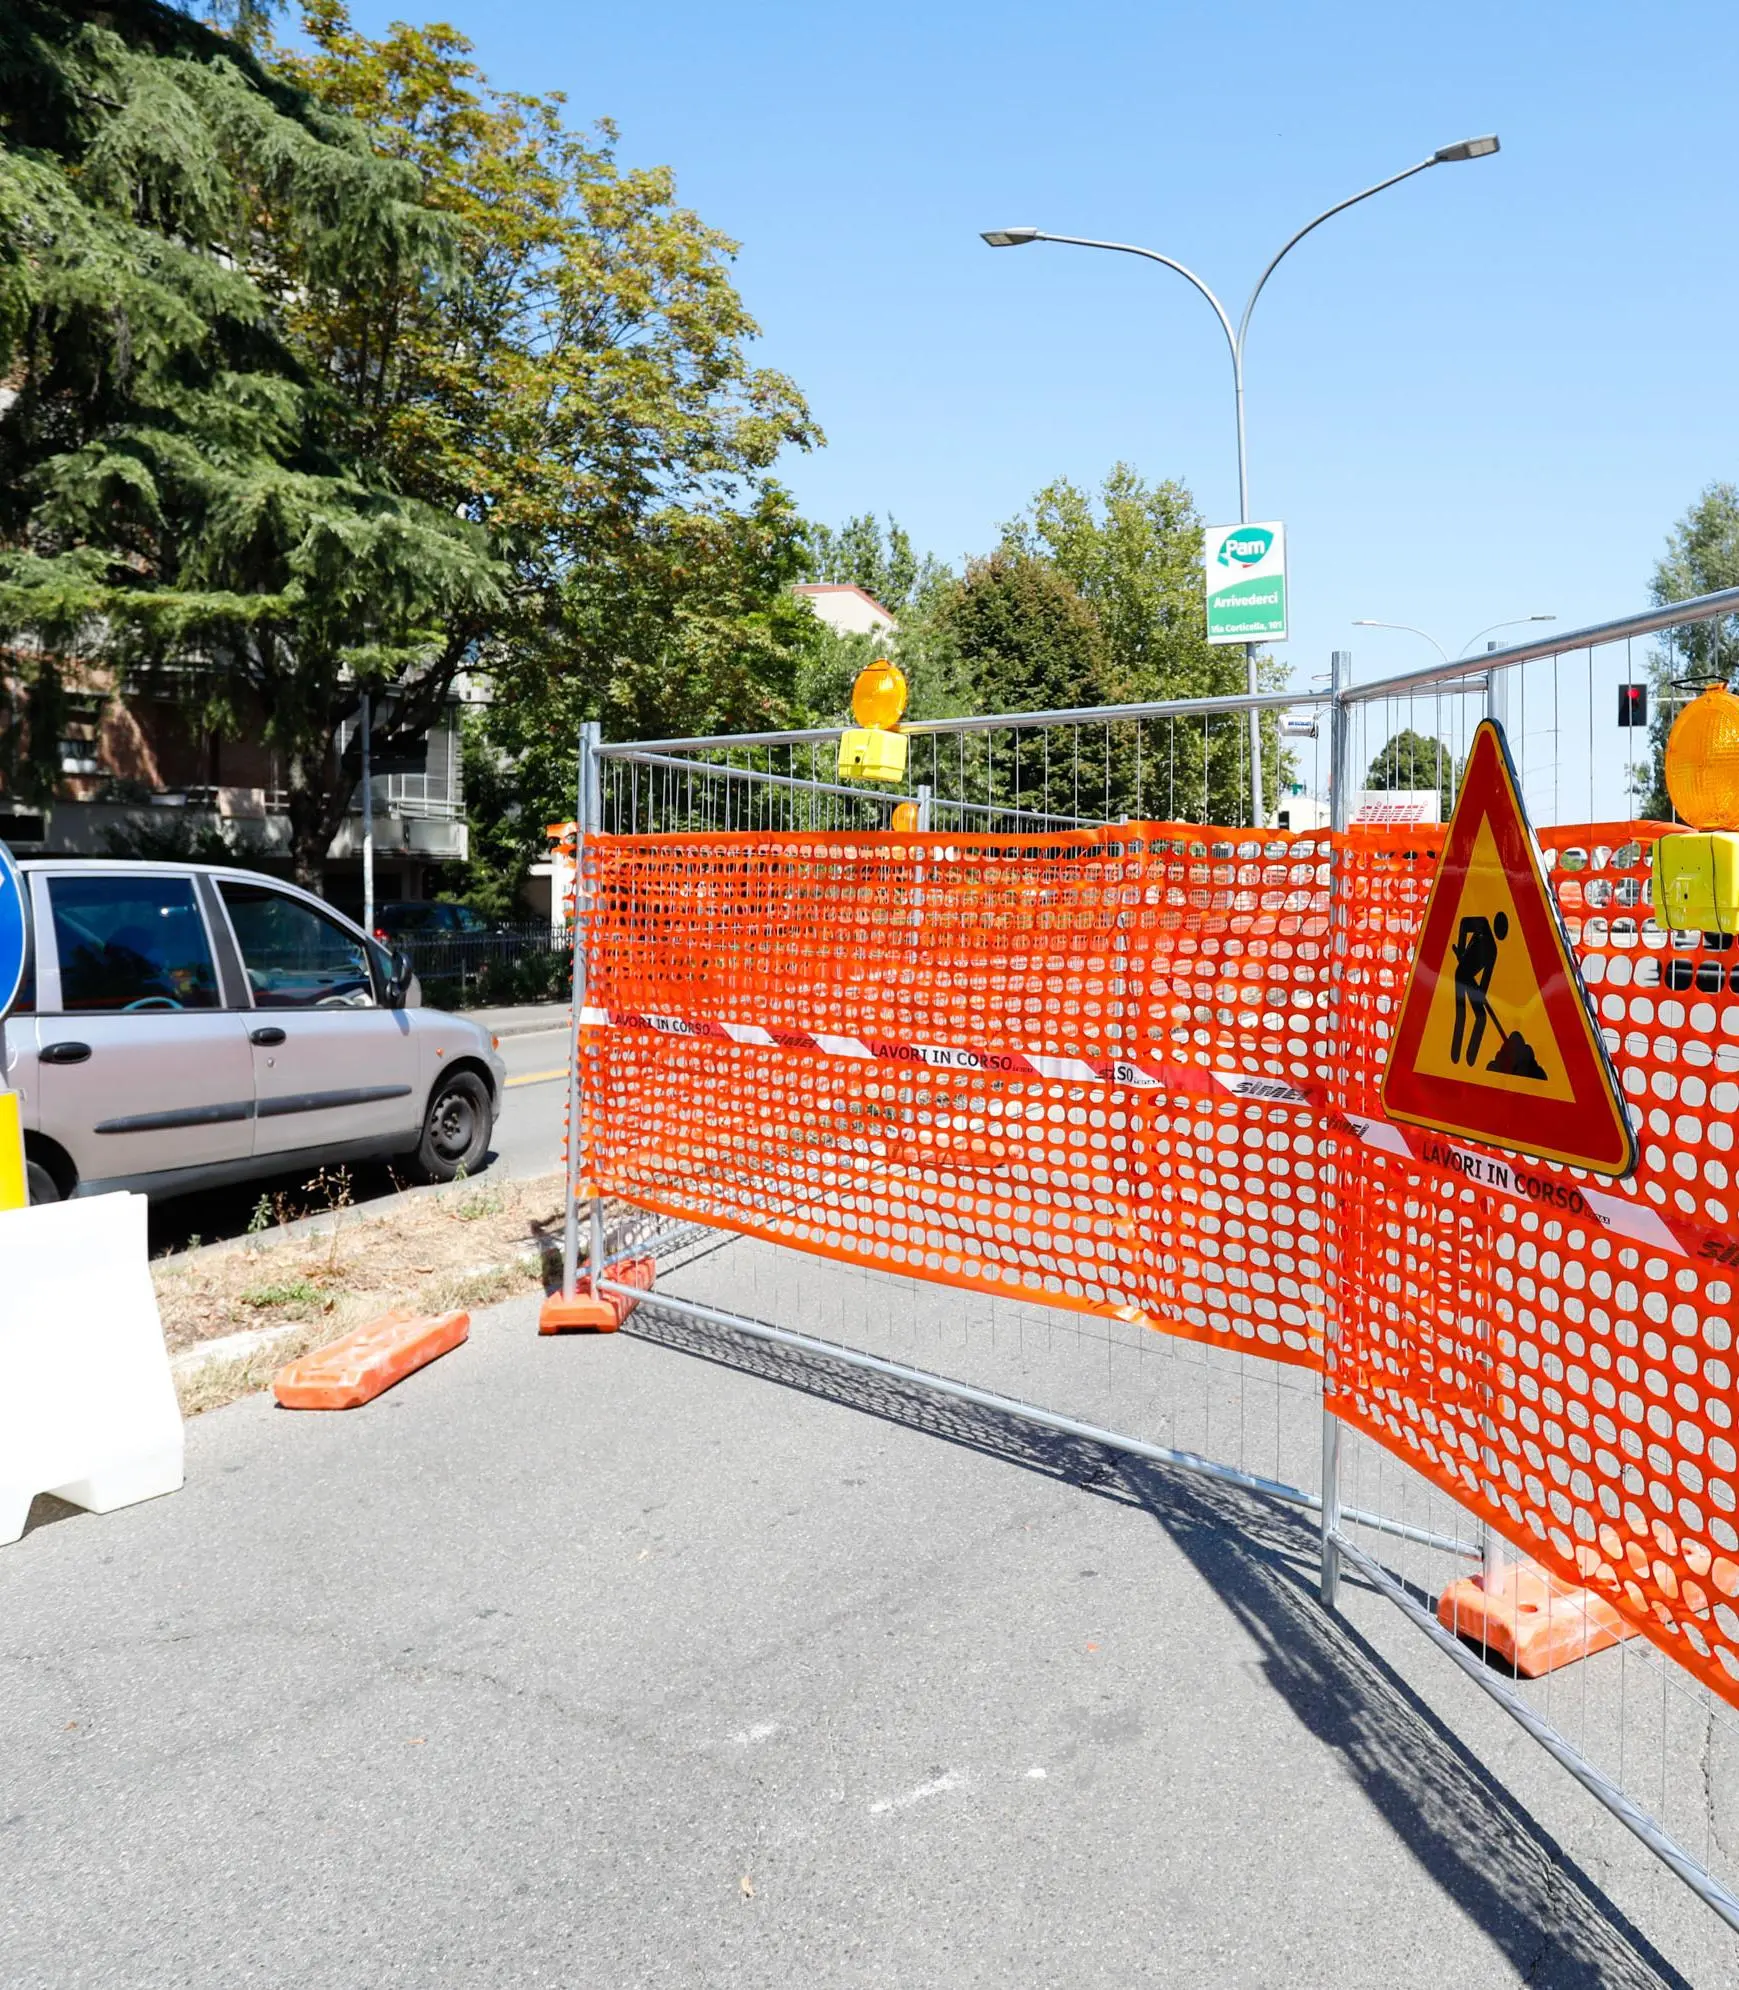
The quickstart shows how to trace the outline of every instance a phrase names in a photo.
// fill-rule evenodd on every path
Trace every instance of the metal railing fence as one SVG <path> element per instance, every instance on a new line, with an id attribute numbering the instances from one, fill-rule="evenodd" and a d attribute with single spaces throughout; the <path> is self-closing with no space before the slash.
<path id="1" fill-rule="evenodd" d="M 1062 1438 L 1203 1474 L 1320 1516 L 1323 1601 L 1334 1608 L 1343 1566 L 1394 1604 L 1730 1926 L 1739 1929 L 1739 1718 L 1725 1701 L 1639 1637 L 1532 1683 L 1509 1676 L 1437 1625 L 1429 1599 L 1475 1562 L 1494 1575 L 1514 1549 L 1437 1484 L 1335 1413 L 1321 1373 L 1107 1319 L 810 1258 L 776 1244 L 605 1203 L 581 1178 L 578 1142 L 571 1142 L 564 1284 L 574 1290 L 583 1258 L 596 1288 L 640 1299 L 643 1330 L 717 1350 L 719 1335 L 788 1362 L 822 1360 L 956 1407 L 1020 1417 Z M 1617 685 L 1644 682 L 1669 696 L 1681 656 L 1705 654 L 1739 618 L 1739 589 L 1360 685 L 1339 656 L 1327 689 L 913 723 L 908 780 L 894 790 L 849 787 L 832 772 L 839 728 L 606 744 L 591 725 L 581 735 L 578 811 L 582 834 L 569 1127 L 583 1124 L 581 1020 L 589 996 L 585 930 L 600 837 L 884 829 L 896 804 L 913 801 L 923 830 L 1026 836 L 1121 821 L 1200 824 L 1203 856 L 1273 855 L 1266 828 L 1249 825 L 1248 713 L 1314 712 L 1314 735 L 1267 742 L 1329 831 L 1331 948 L 1343 947 L 1345 832 L 1366 789 L 1432 785 L 1451 806 L 1474 727 L 1487 712 L 1504 719 L 1534 823 L 1580 834 L 1550 838 L 1545 862 L 1557 888 L 1573 872 L 1590 936 L 1635 948 L 1639 981 L 1686 988 L 1702 966 L 1672 960 L 1696 939 L 1654 929 L 1632 864 L 1614 862 L 1652 782 L 1652 749 L 1616 727 Z M 674 1237 L 687 1247 L 650 1297 L 613 1275 L 629 1259 L 666 1250 Z M 1320 1311 L 1330 1389 L 1335 1379 L 1336 1302 L 1331 1285 Z"/>
<path id="2" fill-rule="evenodd" d="M 526 921 L 481 933 L 415 932 L 401 935 L 390 943 L 408 955 L 427 999 L 440 1006 L 460 1006 L 467 1002 L 553 999 L 566 992 L 567 966 L 574 945 L 572 928 L 553 928 L 548 921 Z M 516 969 L 529 985 L 524 996 L 514 993 Z"/>

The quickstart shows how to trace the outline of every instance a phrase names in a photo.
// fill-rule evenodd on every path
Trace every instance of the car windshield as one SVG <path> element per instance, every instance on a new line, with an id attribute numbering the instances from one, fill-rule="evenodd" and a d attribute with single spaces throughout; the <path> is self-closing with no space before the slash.
<path id="1" fill-rule="evenodd" d="M 415 932 L 429 930 L 446 923 L 441 916 L 447 908 L 431 904 L 416 903 L 387 904 L 377 909 L 377 924 L 392 932 Z"/>

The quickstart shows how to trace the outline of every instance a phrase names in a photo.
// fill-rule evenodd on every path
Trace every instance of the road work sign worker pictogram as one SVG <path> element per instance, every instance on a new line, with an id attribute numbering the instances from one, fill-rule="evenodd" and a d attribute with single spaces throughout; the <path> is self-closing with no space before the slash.
<path id="1" fill-rule="evenodd" d="M 1540 864 L 1500 726 L 1488 719 L 1478 728 L 1426 911 L 1382 1082 L 1382 1104 L 1393 1119 L 1614 1176 L 1628 1175 L 1637 1163 L 1634 1135 L 1589 1001 Z"/>

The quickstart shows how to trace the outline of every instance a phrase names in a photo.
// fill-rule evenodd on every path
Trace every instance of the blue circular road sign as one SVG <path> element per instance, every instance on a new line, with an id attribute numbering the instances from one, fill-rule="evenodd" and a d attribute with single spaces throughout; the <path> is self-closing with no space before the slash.
<path id="1" fill-rule="evenodd" d="M 23 980 L 28 943 L 22 877 L 6 845 L 0 843 L 0 1019 L 10 1012 Z"/>

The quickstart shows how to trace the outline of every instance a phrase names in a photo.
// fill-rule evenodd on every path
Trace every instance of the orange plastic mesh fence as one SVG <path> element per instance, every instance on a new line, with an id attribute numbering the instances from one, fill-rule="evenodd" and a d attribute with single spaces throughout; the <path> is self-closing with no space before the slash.
<path id="1" fill-rule="evenodd" d="M 1739 955 L 1675 948 L 1648 915 L 1648 859 L 1659 825 L 1604 825 L 1541 832 L 1550 877 L 1639 1132 L 1640 1168 L 1622 1185 L 1530 1162 L 1526 1197 L 1492 1195 L 1463 1176 L 1365 1152 L 1343 1187 L 1340 1336 L 1329 1387 L 1338 1408 L 1557 1573 L 1605 1593 L 1681 1663 L 1739 1705 L 1739 1455 L 1735 1449 L 1734 1282 L 1739 1261 L 1739 1196 L 1734 1190 L 1733 1124 L 1739 1092 Z M 1374 1116 L 1389 1025 L 1397 1010 L 1434 863 L 1421 832 L 1416 857 L 1350 840 L 1346 1078 L 1350 1110 Z"/>
<path id="2" fill-rule="evenodd" d="M 1199 830 L 1131 825 L 1050 837 L 803 835 L 606 838 L 599 844 L 588 936 L 588 1001 L 599 1010 L 656 1023 L 586 1031 L 587 1172 L 604 1192 L 840 1258 L 1001 1294 L 1152 1321 L 1173 1332 L 1313 1363 L 1320 1361 L 1325 1167 L 1339 1141 L 1313 1119 L 1193 1085 L 1229 1056 L 1277 1088 L 1327 1082 L 1327 846 L 1306 836 L 1207 840 Z"/>
<path id="3" fill-rule="evenodd" d="M 852 1262 L 1018 1298 L 1135 1318 L 1172 1333 L 1320 1368 L 1333 1296 L 1327 1387 L 1336 1409 L 1560 1574 L 1605 1591 L 1672 1656 L 1739 1704 L 1739 1461 L 1734 1453 L 1733 1280 L 1739 1277 L 1739 1204 L 1730 1145 L 1739 1101 L 1739 956 L 1674 949 L 1647 915 L 1647 851 L 1659 829 L 1626 825 L 1545 832 L 1550 874 L 1638 1126 L 1643 1162 L 1623 1185 L 1383 1124 L 1377 1085 L 1442 838 L 1436 829 L 1352 831 L 1333 903 L 1330 837 L 1127 824 L 1047 837 L 800 833 L 599 838 L 591 847 L 583 1173 L 601 1193 Z"/>

